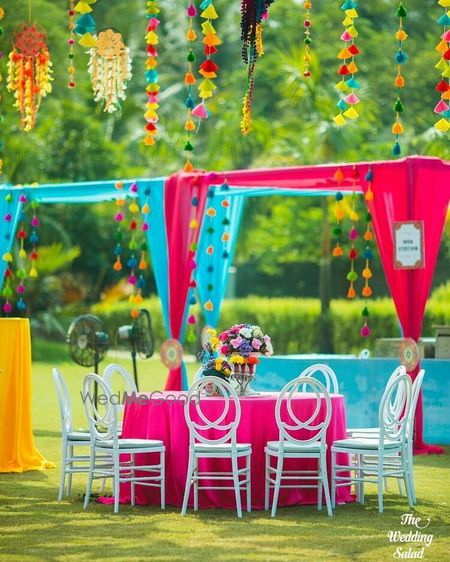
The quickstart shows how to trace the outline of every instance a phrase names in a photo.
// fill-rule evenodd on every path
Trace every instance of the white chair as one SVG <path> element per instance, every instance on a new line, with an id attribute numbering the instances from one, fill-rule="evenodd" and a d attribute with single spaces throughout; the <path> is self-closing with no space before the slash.
<path id="1" fill-rule="evenodd" d="M 334 508 L 337 487 L 358 483 L 358 498 L 360 503 L 364 503 L 364 482 L 370 482 L 378 485 L 378 496 L 379 512 L 383 513 L 383 479 L 387 477 L 394 477 L 403 479 L 405 485 L 410 508 L 413 504 L 408 458 L 406 434 L 411 406 L 411 381 L 408 375 L 402 374 L 393 379 L 383 395 L 379 409 L 379 419 L 380 431 L 377 439 L 366 437 L 354 437 L 335 441 L 332 446 L 332 499 Z M 335 456 L 339 453 L 357 455 L 358 460 L 357 464 L 337 464 Z M 399 462 L 393 465 L 389 461 L 389 457 L 399 456 Z M 369 464 L 363 460 L 367 457 L 375 458 L 374 464 Z"/>
<path id="2" fill-rule="evenodd" d="M 418 400 L 422 385 L 425 372 L 422 368 L 417 375 L 412 385 L 411 404 L 406 431 L 407 449 L 407 456 L 409 472 L 411 483 L 411 490 L 414 504 L 417 503 L 414 480 L 413 457 L 414 427 L 415 414 Z M 359 430 L 356 429 L 352 430 L 354 437 L 364 437 L 377 439 L 379 436 L 379 428 L 363 428 Z M 392 465 L 399 464 L 402 460 L 397 456 L 388 459 L 387 463 Z M 398 479 L 400 493 L 403 493 L 400 479 Z M 363 462 L 368 462 L 366 458 Z M 388 488 L 386 484 L 385 486 L 386 490 Z"/>
<path id="3" fill-rule="evenodd" d="M 197 382 L 202 376 L 203 372 L 203 365 L 201 365 L 196 372 L 193 379 L 193 383 Z"/>
<path id="4" fill-rule="evenodd" d="M 329 394 L 339 394 L 339 386 L 337 378 L 334 370 L 330 367 L 324 364 L 314 364 L 306 368 L 305 368 L 299 376 L 299 378 L 306 377 L 314 378 L 323 384 Z"/>
<path id="5" fill-rule="evenodd" d="M 110 388 L 114 391 L 116 390 L 113 381 L 116 374 L 118 374 L 123 383 L 117 391 L 118 395 L 124 397 L 123 392 L 126 392 L 128 398 L 136 395 L 138 391 L 135 381 L 129 372 L 123 366 L 116 364 L 110 364 L 105 367 L 103 374 L 103 379 Z M 123 416 L 125 401 L 122 399 L 118 405 L 118 432 L 120 436 L 122 429 Z M 125 390 L 122 389 L 124 385 Z"/>
<path id="6" fill-rule="evenodd" d="M 84 504 L 84 510 L 89 505 L 92 483 L 93 478 L 113 478 L 114 506 L 114 513 L 119 512 L 119 503 L 120 483 L 131 482 L 131 505 L 135 506 L 135 485 L 160 487 L 161 499 L 161 509 L 165 509 L 165 447 L 163 442 L 159 440 L 139 439 L 122 439 L 118 437 L 117 424 L 117 406 L 112 399 L 113 392 L 104 379 L 93 373 L 86 376 L 83 383 L 84 395 L 92 395 L 96 382 L 100 391 L 98 405 L 93 401 L 85 400 L 84 405 L 90 428 L 90 456 L 89 473 Z M 141 453 L 159 454 L 159 462 L 151 465 L 136 465 L 135 456 Z M 96 453 L 108 453 L 112 455 L 112 467 L 96 467 Z M 120 463 L 120 454 L 130 454 L 132 462 Z M 136 476 L 136 471 L 150 473 L 150 475 Z"/>
<path id="7" fill-rule="evenodd" d="M 86 454 L 82 455 L 78 455 L 73 452 L 75 447 L 90 447 L 90 433 L 87 431 L 74 431 L 73 429 L 70 397 L 66 383 L 59 369 L 53 368 L 53 377 L 56 387 L 61 419 L 62 445 L 62 454 L 60 484 L 58 494 L 58 500 L 62 500 L 65 490 L 68 497 L 71 493 L 72 477 L 73 473 L 88 473 L 89 469 L 88 462 L 90 457 Z M 101 460 L 108 460 L 103 456 Z M 66 485 L 66 474 L 67 476 L 67 488 Z"/>
<path id="8" fill-rule="evenodd" d="M 277 400 L 275 410 L 276 421 L 279 429 L 279 441 L 270 441 L 265 448 L 266 462 L 265 495 L 265 509 L 269 510 L 269 500 L 270 488 L 274 489 L 271 514 L 273 518 L 276 513 L 280 488 L 318 488 L 318 509 L 322 510 L 322 490 L 324 490 L 328 515 L 332 517 L 332 512 L 328 480 L 326 456 L 326 433 L 331 417 L 331 402 L 329 394 L 324 385 L 315 379 L 310 377 L 300 376 L 287 384 L 282 390 Z M 311 398 L 315 397 L 312 413 L 305 421 L 299 420 L 292 407 L 292 401 L 300 386 Z M 317 459 L 318 467 L 316 471 L 307 470 L 283 471 L 284 459 L 305 459 Z M 300 430 L 304 430 L 309 437 L 303 439 L 295 437 L 291 434 Z M 317 484 L 300 484 L 305 481 L 317 480 Z M 277 460 L 276 467 L 271 467 L 271 457 Z M 297 481 L 297 484 L 289 484 L 290 481 Z M 286 410 L 283 420 L 282 409 Z M 282 485 L 282 479 L 288 483 Z"/>
<path id="9" fill-rule="evenodd" d="M 238 396 L 229 383 L 217 377 L 207 376 L 196 381 L 191 387 L 188 393 L 184 408 L 185 416 L 190 435 L 189 458 L 183 504 L 181 514 L 186 515 L 191 486 L 194 488 L 194 510 L 198 511 L 198 491 L 206 489 L 223 489 L 234 490 L 238 517 L 242 518 L 241 491 L 245 491 L 247 511 L 251 512 L 251 444 L 237 442 L 236 433 L 241 414 L 241 409 Z M 218 459 L 223 458 L 231 460 L 231 472 L 199 472 L 198 463 L 200 458 Z M 221 414 L 215 419 L 210 419 L 202 409 L 202 404 L 210 400 L 220 400 L 223 406 Z M 220 482 L 233 481 L 233 486 L 216 486 L 206 485 L 199 486 L 199 482 L 206 479 Z M 206 397 L 211 388 L 215 389 L 217 397 Z M 245 458 L 245 466 L 239 469 L 238 462 L 240 458 Z M 212 431 L 214 436 L 210 437 Z"/>

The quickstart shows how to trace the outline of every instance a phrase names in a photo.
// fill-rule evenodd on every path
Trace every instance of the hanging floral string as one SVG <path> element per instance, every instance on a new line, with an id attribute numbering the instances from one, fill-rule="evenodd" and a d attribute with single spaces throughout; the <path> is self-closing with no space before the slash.
<path id="1" fill-rule="evenodd" d="M 0 176 L 2 175 L 3 167 L 3 159 L 4 158 L 0 157 Z M 5 13 L 3 8 L 1 6 L 0 8 L 0 19 L 1 21 L 4 17 Z M 0 154 L 2 154 L 3 150 L 3 143 L 0 139 Z M 3 37 L 3 33 L 4 33 L 3 27 L 0 27 L 0 37 Z M 3 77 L 1 73 L 0 74 L 0 84 L 3 80 Z M 0 59 L 3 58 L 3 53 L 4 52 L 0 51 Z M 0 113 L 0 122 L 3 121 L 3 117 Z M 2 101 L 2 97 L 0 97 L 0 104 Z"/>
<path id="2" fill-rule="evenodd" d="M 407 61 L 408 57 L 404 50 L 404 42 L 408 37 L 404 29 L 403 21 L 407 16 L 407 11 L 402 1 L 401 0 L 396 12 L 396 14 L 399 19 L 399 27 L 396 33 L 396 38 L 398 42 L 398 49 L 395 58 L 397 65 L 397 74 L 394 82 L 396 89 L 396 99 L 394 103 L 393 110 L 395 114 L 395 120 L 392 129 L 392 134 L 395 135 L 395 141 L 393 149 L 393 154 L 398 157 L 401 153 L 401 146 L 399 140 L 399 136 L 404 133 L 404 128 L 401 121 L 401 115 L 403 114 L 404 108 L 400 95 L 400 91 L 405 85 L 405 80 L 402 74 L 401 69 L 402 65 Z"/>
<path id="3" fill-rule="evenodd" d="M 130 297 L 130 302 L 135 305 L 135 307 L 131 312 L 131 316 L 136 319 L 139 314 L 139 311 L 136 307 L 142 300 L 141 291 L 145 283 L 142 274 L 138 273 L 140 263 L 136 257 L 136 253 L 139 247 L 137 237 L 139 216 L 140 210 L 137 197 L 138 195 L 138 186 L 134 181 L 129 188 L 129 193 L 131 197 L 131 202 L 128 208 L 130 215 L 129 225 L 130 239 L 128 246 L 130 253 L 130 257 L 127 263 L 129 270 L 128 282 L 132 287 L 133 291 Z"/>
<path id="4" fill-rule="evenodd" d="M 360 100 L 355 93 L 361 86 L 354 76 L 359 70 L 354 59 L 360 52 L 354 41 L 358 36 L 358 32 L 355 26 L 355 19 L 359 16 L 356 9 L 357 5 L 354 0 L 345 0 L 341 7 L 345 14 L 345 17 L 342 23 L 345 29 L 341 36 L 344 46 L 338 53 L 337 58 L 341 61 L 341 65 L 338 70 L 338 75 L 342 78 L 336 85 L 339 95 L 339 100 L 337 104 L 339 112 L 334 118 L 334 122 L 339 126 L 344 125 L 346 118 L 352 120 L 358 118 L 359 114 L 356 107 Z"/>
<path id="5" fill-rule="evenodd" d="M 14 93 L 15 100 L 14 107 L 21 113 L 21 128 L 28 133 L 35 126 L 36 114 L 40 106 L 42 98 L 47 96 L 52 90 L 52 65 L 46 41 L 46 35 L 45 31 L 30 21 L 30 23 L 21 24 L 13 34 L 13 49 L 9 56 L 7 89 Z"/>
<path id="6" fill-rule="evenodd" d="M 111 29 L 107 29 L 98 33 L 96 46 L 90 49 L 90 58 L 88 66 L 88 71 L 91 76 L 91 80 L 94 94 L 94 100 L 103 104 L 105 112 L 112 113 L 121 108 L 121 101 L 126 100 L 126 93 L 127 83 L 131 78 L 131 60 L 128 47 L 123 42 L 121 33 Z"/>
<path id="7" fill-rule="evenodd" d="M 268 9 L 274 0 L 241 0 L 241 40 L 243 41 L 242 50 L 242 57 L 245 64 L 247 64 L 247 82 L 246 91 L 243 98 L 242 111 L 242 117 L 240 126 L 242 134 L 249 134 L 251 130 L 251 111 L 253 100 L 255 67 L 257 59 L 264 54 L 262 36 L 262 20 L 267 18 Z"/>
<path id="8" fill-rule="evenodd" d="M 198 244 L 197 244 L 199 224 L 198 208 L 199 204 L 198 191 L 197 186 L 194 186 L 191 204 L 189 228 L 189 249 L 188 266 L 191 271 L 191 278 L 189 286 L 191 294 L 188 304 L 188 306 L 193 306 L 198 302 L 193 293 L 197 286 L 196 282 L 194 278 L 197 265 L 195 258 Z M 188 325 L 186 336 L 186 342 L 195 342 L 196 336 L 194 327 L 196 323 L 196 318 L 194 313 L 190 312 L 187 319 Z"/>
<path id="9" fill-rule="evenodd" d="M 308 79 L 311 75 L 310 67 L 311 55 L 310 51 L 311 47 L 310 46 L 312 42 L 310 28 L 311 30 L 311 17 L 312 1 L 306 0 L 304 3 L 305 14 L 304 25 L 304 52 L 303 59 L 304 63 L 303 72 L 303 76 Z"/>
<path id="10" fill-rule="evenodd" d="M 6 263 L 6 267 L 1 296 L 5 301 L 2 307 L 3 312 L 7 315 L 12 312 L 12 305 L 10 300 L 13 295 L 13 291 L 11 285 L 13 256 L 11 252 L 5 252 L 2 256 L 2 260 Z M 11 192 L 5 195 L 6 212 L 3 218 L 4 222 L 7 223 L 7 231 L 5 237 L 7 241 L 12 237 L 12 224 L 11 203 L 13 198 Z"/>
<path id="11" fill-rule="evenodd" d="M 441 72 L 441 78 L 436 87 L 436 91 L 440 93 L 440 98 L 433 111 L 440 116 L 439 120 L 434 124 L 436 130 L 442 132 L 446 132 L 450 130 L 450 107 L 449 103 L 450 99 L 450 8 L 450 0 L 438 0 L 438 4 L 443 8 L 443 13 L 436 22 L 443 26 L 443 31 L 440 43 L 436 46 L 436 50 L 440 53 L 441 57 L 435 66 Z"/>
<path id="12" fill-rule="evenodd" d="M 356 292 L 354 286 L 354 284 L 358 278 L 358 275 L 355 270 L 355 263 L 358 257 L 358 253 L 356 247 L 356 242 L 359 237 L 359 233 L 357 229 L 357 223 L 359 219 L 359 215 L 356 211 L 357 196 L 354 190 L 351 197 L 351 206 L 349 216 L 351 222 L 351 226 L 348 237 L 350 241 L 350 249 L 348 255 L 350 262 L 350 270 L 347 275 L 347 279 L 350 283 L 346 298 L 352 299 L 356 297 Z M 357 180 L 357 169 L 355 168 L 352 172 L 352 182 L 355 184 Z"/>
<path id="13" fill-rule="evenodd" d="M 69 18 L 72 18 L 76 13 L 80 14 L 76 21 L 72 32 L 79 36 L 80 36 L 79 43 L 82 47 L 89 48 L 95 47 L 96 45 L 95 31 L 96 25 L 95 21 L 91 14 L 93 10 L 91 6 L 98 0 L 81 0 L 76 3 L 72 10 L 73 1 L 70 2 Z M 70 39 L 74 39 L 71 32 L 71 37 L 69 39 L 69 46 L 73 48 L 74 42 L 72 44 Z M 70 24 L 71 20 L 69 20 L 69 30 L 72 31 L 70 28 Z M 72 16 L 71 12 L 75 12 Z"/>
<path id="14" fill-rule="evenodd" d="M 369 312 L 367 299 L 373 295 L 373 290 L 369 285 L 369 281 L 372 277 L 372 271 L 370 265 L 373 258 L 372 242 L 373 240 L 372 221 L 372 217 L 369 211 L 367 210 L 365 219 L 366 223 L 366 227 L 364 235 L 365 247 L 363 257 L 365 260 L 365 266 L 362 272 L 362 276 L 364 280 L 364 286 L 362 290 L 362 295 L 366 300 L 366 302 L 362 312 L 363 322 L 360 333 L 362 337 L 368 337 L 372 333 L 368 324 Z M 365 198 L 366 202 L 369 202 L 373 200 L 372 184 L 373 176 L 372 168 L 369 169 L 364 179 L 368 182 L 368 187 L 366 191 Z"/>
<path id="15" fill-rule="evenodd" d="M 201 101 L 197 106 L 192 109 L 192 115 L 200 119 L 205 119 L 209 117 L 210 113 L 206 105 L 206 100 L 212 97 L 217 87 L 213 80 L 217 77 L 218 65 L 210 58 L 218 51 L 217 47 L 222 43 L 211 21 L 218 19 L 218 15 L 213 4 L 212 0 L 204 0 L 199 7 L 203 10 L 199 16 L 205 21 L 201 24 L 203 38 L 205 61 L 200 65 L 198 73 L 203 77 L 198 88 Z"/>
<path id="16" fill-rule="evenodd" d="M 196 58 L 192 48 L 192 44 L 197 38 L 193 25 L 194 18 L 198 13 L 194 3 L 190 1 L 186 13 L 188 20 L 188 29 L 186 35 L 186 39 L 188 43 L 188 50 L 187 59 L 188 67 L 185 75 L 184 82 L 187 88 L 187 97 L 185 101 L 185 105 L 187 112 L 184 128 L 186 132 L 186 138 L 184 148 L 186 152 L 186 159 L 184 167 L 184 172 L 189 172 L 193 170 L 193 166 L 191 160 L 191 155 L 194 148 L 191 141 L 192 135 L 195 130 L 195 124 L 192 118 L 192 111 L 194 108 L 194 102 L 193 87 L 196 83 L 196 79 L 193 70 L 193 63 Z"/>
<path id="17" fill-rule="evenodd" d="M 146 39 L 146 50 L 147 54 L 145 78 L 147 84 L 146 89 L 147 98 L 146 107 L 146 111 L 144 115 L 146 121 L 144 143 L 147 147 L 155 144 L 155 137 L 157 130 L 158 115 L 157 110 L 159 107 L 159 75 L 157 70 L 158 62 L 157 63 L 158 52 L 156 46 L 160 42 L 157 33 L 157 29 L 160 23 L 159 16 L 160 9 L 157 0 L 151 0 L 147 2 L 146 17 L 148 19 Z"/>
<path id="18" fill-rule="evenodd" d="M 68 56 L 69 60 L 68 73 L 68 87 L 73 89 L 76 85 L 75 80 L 75 55 L 74 51 L 75 39 L 75 34 L 74 30 L 75 26 L 75 0 L 69 0 L 69 9 L 68 13 L 69 17 L 68 25 L 69 33 L 69 38 L 67 42 L 69 46 L 69 51 Z"/>

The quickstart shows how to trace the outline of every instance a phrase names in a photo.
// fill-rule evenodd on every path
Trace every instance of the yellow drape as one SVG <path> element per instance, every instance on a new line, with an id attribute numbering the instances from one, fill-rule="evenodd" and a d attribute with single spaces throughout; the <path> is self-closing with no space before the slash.
<path id="1" fill-rule="evenodd" d="M 31 342 L 29 320 L 20 318 L 0 318 L 0 472 L 21 472 L 49 468 L 53 468 L 54 464 L 45 460 L 35 446 L 32 430 Z"/>

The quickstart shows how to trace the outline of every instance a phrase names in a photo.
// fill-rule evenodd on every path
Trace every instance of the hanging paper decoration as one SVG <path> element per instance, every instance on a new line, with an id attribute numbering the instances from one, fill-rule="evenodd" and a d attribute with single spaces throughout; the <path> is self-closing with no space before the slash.
<path id="1" fill-rule="evenodd" d="M 116 243 L 114 251 L 115 261 L 113 267 L 113 269 L 117 272 L 121 271 L 123 267 L 122 260 L 123 249 L 122 245 L 123 237 L 122 224 L 124 220 L 124 213 L 125 199 L 121 195 L 115 202 L 117 209 L 114 219 L 117 223 L 116 230 L 114 238 Z M 120 191 L 123 189 L 123 182 L 116 182 L 114 187 Z"/>
<path id="2" fill-rule="evenodd" d="M 241 40 L 243 41 L 242 50 L 242 57 L 245 64 L 247 64 L 247 85 L 243 100 L 242 111 L 242 117 L 240 126 L 242 134 L 249 134 L 251 130 L 251 110 L 253 99 L 255 66 L 257 58 L 264 54 L 262 36 L 262 20 L 267 18 L 268 9 L 274 0 L 241 0 Z"/>
<path id="3" fill-rule="evenodd" d="M 69 60 L 68 73 L 68 88 L 75 88 L 75 59 L 74 51 L 75 39 L 75 9 L 74 11 L 75 4 L 75 0 L 69 0 L 69 12 L 68 10 L 69 18 L 68 26 L 69 32 L 69 38 L 67 42 L 69 46 L 69 52 L 68 56 Z"/>
<path id="4" fill-rule="evenodd" d="M 187 88 L 187 97 L 185 101 L 185 105 L 187 112 L 184 128 L 186 132 L 186 138 L 184 146 L 184 150 L 186 151 L 186 159 L 184 167 L 184 172 L 189 172 L 193 170 L 193 166 L 191 160 L 191 155 L 194 148 L 191 141 L 193 132 L 195 131 L 195 124 L 192 118 L 192 111 L 195 105 L 194 100 L 193 87 L 196 83 L 196 79 L 193 72 L 193 63 L 196 58 L 192 48 L 192 44 L 197 38 L 195 31 L 193 28 L 193 20 L 197 14 L 197 10 L 194 3 L 190 2 L 186 12 L 188 20 L 188 29 L 186 35 L 186 39 L 189 45 L 187 57 L 188 66 L 184 81 Z"/>
<path id="5" fill-rule="evenodd" d="M 304 25 L 304 52 L 303 59 L 304 63 L 303 72 L 303 77 L 308 79 L 311 75 L 310 66 L 311 56 L 310 51 L 311 47 L 310 46 L 312 42 L 311 35 L 311 15 L 312 3 L 310 0 L 306 0 L 304 3 L 305 14 Z"/>
<path id="6" fill-rule="evenodd" d="M 10 300 L 13 295 L 13 291 L 11 287 L 12 277 L 12 268 L 13 256 L 11 252 L 6 252 L 2 255 L 2 259 L 6 264 L 5 275 L 1 292 L 1 297 L 6 300 L 3 304 L 2 309 L 5 315 L 9 315 L 12 311 L 12 305 Z M 7 231 L 5 237 L 6 241 L 10 239 L 12 234 L 12 220 L 11 207 L 12 197 L 11 192 L 5 195 L 6 208 L 6 212 L 3 218 L 4 222 L 7 223 Z"/>
<path id="7" fill-rule="evenodd" d="M 344 210 L 342 205 L 343 195 L 339 190 L 335 196 L 336 203 L 335 201 L 334 213 L 336 221 L 336 225 L 333 229 L 333 235 L 336 240 L 336 244 L 332 252 L 333 257 L 339 257 L 343 255 L 343 249 L 341 245 L 342 233 L 341 223 L 344 217 Z M 343 170 L 339 169 L 334 173 L 334 178 L 338 185 L 339 186 L 344 179 L 344 175 Z"/>
<path id="8" fill-rule="evenodd" d="M 368 187 L 365 194 L 364 199 L 365 197 L 366 202 L 370 202 L 374 200 L 374 195 L 372 190 L 373 172 L 371 167 L 370 167 L 365 177 L 366 182 L 368 183 Z"/>
<path id="9" fill-rule="evenodd" d="M 97 40 L 97 45 L 90 49 L 90 59 L 88 67 L 88 71 L 91 76 L 91 80 L 94 94 L 94 101 L 103 103 L 105 112 L 112 113 L 121 108 L 121 101 L 126 100 L 126 93 L 127 83 L 131 78 L 131 59 L 129 54 L 129 50 L 123 42 L 121 33 L 111 29 L 107 29 L 98 33 Z"/>
<path id="10" fill-rule="evenodd" d="M 443 8 L 443 13 L 437 21 L 443 28 L 443 32 L 441 36 L 441 40 L 435 49 L 440 53 L 441 57 L 435 67 L 441 72 L 441 78 L 435 89 L 440 94 L 440 98 L 433 111 L 440 116 L 439 120 L 434 124 L 435 129 L 440 132 L 446 132 L 450 130 L 450 0 L 438 0 L 438 4 Z"/>
<path id="11" fill-rule="evenodd" d="M 341 7 L 345 14 L 345 17 L 342 23 L 345 29 L 341 36 L 344 46 L 339 52 L 337 56 L 341 63 L 337 72 L 341 79 L 336 85 L 339 95 L 339 100 L 337 104 L 339 112 L 334 118 L 335 124 L 339 126 L 343 125 L 347 119 L 353 120 L 360 116 L 356 108 L 360 101 L 356 93 L 361 86 L 354 76 L 359 70 L 354 59 L 360 52 L 354 40 L 358 37 L 358 32 L 355 26 L 355 19 L 359 16 L 356 9 L 357 5 L 354 0 L 345 0 Z"/>
<path id="12" fill-rule="evenodd" d="M 28 133 L 35 125 L 36 114 L 40 106 L 42 98 L 52 91 L 52 65 L 46 41 L 46 32 L 35 23 L 24 23 L 13 33 L 13 49 L 9 56 L 7 89 L 14 93 L 15 100 L 14 107 L 21 113 L 21 128 Z"/>
<path id="13" fill-rule="evenodd" d="M 79 0 L 72 9 L 74 2 L 70 0 L 69 18 L 73 18 L 77 12 L 81 16 L 76 19 L 73 31 L 74 33 L 80 36 L 79 43 L 82 47 L 89 48 L 95 47 L 97 42 L 95 35 L 94 37 L 96 26 L 95 20 L 91 14 L 93 10 L 91 6 L 98 0 Z M 71 33 L 69 40 L 69 46 L 73 47 L 74 43 L 70 43 L 73 38 Z M 73 19 L 69 19 L 69 31 L 70 29 L 70 24 Z"/>
<path id="14" fill-rule="evenodd" d="M 210 58 L 218 51 L 217 46 L 222 43 L 211 21 L 217 19 L 218 15 L 213 4 L 212 0 L 203 0 L 199 7 L 203 10 L 199 16 L 205 20 L 201 25 L 202 29 L 205 59 L 199 68 L 199 73 L 203 78 L 198 87 L 201 103 L 192 109 L 192 115 L 200 119 L 204 119 L 208 118 L 210 114 L 205 101 L 213 96 L 217 87 L 213 81 L 217 77 L 218 65 Z M 185 150 L 190 149 L 186 143 Z"/>
<path id="15" fill-rule="evenodd" d="M 366 211 L 366 230 L 364 234 L 364 238 L 366 245 L 363 255 L 365 261 L 365 265 L 362 273 L 362 277 L 364 280 L 364 285 L 362 291 L 362 296 L 366 299 L 371 297 L 373 293 L 372 289 L 369 285 L 369 281 L 372 277 L 372 272 L 370 267 L 370 263 L 373 258 L 373 253 L 370 244 L 373 238 L 373 235 L 371 227 L 372 218 L 370 212 Z M 363 325 L 360 332 L 362 337 L 368 337 L 371 333 L 368 324 L 369 311 L 366 300 L 366 304 L 362 311 L 363 321 Z"/>
<path id="16" fill-rule="evenodd" d="M 395 58 L 397 65 L 397 74 L 394 82 L 396 89 L 396 99 L 394 103 L 393 110 L 395 114 L 395 120 L 392 128 L 392 132 L 395 136 L 395 141 L 393 149 L 394 156 L 399 156 L 401 153 L 401 147 L 399 139 L 399 136 L 404 133 L 404 128 L 401 121 L 401 115 L 403 114 L 404 108 L 399 91 L 405 86 L 405 80 L 402 74 L 401 67 L 407 61 L 408 57 L 404 50 L 404 42 L 408 37 L 404 29 L 403 21 L 407 16 L 407 11 L 402 1 L 400 1 L 396 14 L 399 19 L 399 26 L 396 34 L 396 38 L 398 42 L 398 49 Z"/>
<path id="17" fill-rule="evenodd" d="M 199 202 L 197 186 L 194 186 L 193 195 L 191 202 L 191 206 L 189 228 L 189 244 L 188 265 L 191 269 L 190 294 L 188 306 L 193 306 L 198 303 L 193 291 L 198 287 L 194 278 L 197 265 L 195 258 L 198 244 L 197 244 L 199 224 L 199 218 L 198 210 Z M 189 344 L 195 342 L 196 338 L 195 326 L 196 322 L 195 314 L 192 311 L 188 313 L 188 322 L 186 336 L 186 340 Z M 208 197 L 210 196 L 208 192 Z"/>
<path id="18" fill-rule="evenodd" d="M 359 237 L 359 233 L 357 229 L 357 222 L 359 219 L 358 213 L 356 211 L 357 196 L 355 192 L 353 192 L 351 198 L 351 207 L 349 215 L 351 226 L 348 237 L 350 242 L 350 249 L 348 255 L 350 262 L 350 272 L 346 275 L 350 285 L 347 294 L 347 298 L 352 299 L 356 297 L 356 292 L 354 286 L 354 284 L 358 278 L 358 275 L 355 270 L 355 262 L 358 257 L 358 252 L 356 248 L 356 242 Z M 358 170 L 355 168 L 352 172 L 352 181 L 356 184 Z"/>
<path id="19" fill-rule="evenodd" d="M 158 115 L 157 110 L 159 107 L 159 75 L 157 70 L 158 62 L 157 63 L 158 52 L 156 47 L 159 41 L 157 33 L 157 29 L 160 23 L 159 16 L 160 9 L 157 0 L 151 0 L 147 2 L 146 17 L 148 19 L 146 39 L 146 49 L 147 55 L 145 76 L 147 100 L 146 105 L 146 111 L 144 115 L 146 121 L 144 143 L 147 147 L 155 144 L 155 136 L 157 132 Z"/>
<path id="20" fill-rule="evenodd" d="M 130 215 L 129 227 L 130 233 L 130 241 L 128 246 L 131 254 L 127 264 L 129 270 L 128 283 L 133 287 L 133 292 L 130 296 L 130 302 L 135 306 L 131 312 L 131 316 L 136 319 L 139 315 L 139 311 L 138 307 L 143 301 L 142 290 L 145 286 L 145 281 L 142 272 L 147 266 L 145 258 L 146 245 L 145 242 L 139 242 L 137 238 L 141 238 L 142 229 L 138 232 L 140 209 L 138 203 L 138 187 L 136 182 L 133 182 L 128 190 L 131 197 L 131 202 L 128 208 Z M 138 262 L 137 255 L 138 249 L 141 253 L 141 258 Z"/>

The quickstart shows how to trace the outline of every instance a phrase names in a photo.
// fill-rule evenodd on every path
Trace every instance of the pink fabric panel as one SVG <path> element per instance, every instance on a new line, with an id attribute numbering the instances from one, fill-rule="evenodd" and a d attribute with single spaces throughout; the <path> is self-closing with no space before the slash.
<path id="1" fill-rule="evenodd" d="M 158 402 L 143 404 L 134 403 L 126 406 L 123 430 L 123 438 L 147 438 L 164 440 L 166 448 L 166 497 L 168 505 L 181 506 L 185 487 L 189 448 L 189 433 L 184 414 L 184 405 L 182 401 Z M 241 418 L 237 433 L 238 442 L 251 443 L 252 447 L 251 473 L 252 487 L 252 508 L 257 509 L 264 509 L 264 493 L 265 461 L 264 448 L 268 440 L 278 440 L 279 434 L 275 419 L 275 407 L 277 393 L 262 396 L 241 398 Z M 332 395 L 332 415 L 326 438 L 328 446 L 327 459 L 329 475 L 331 472 L 331 445 L 334 440 L 346 438 L 346 423 L 344 399 L 341 395 Z M 234 490 L 199 490 L 199 504 L 201 508 L 211 508 L 216 507 L 235 509 Z M 317 491 L 312 489 L 283 489 L 280 493 L 280 506 L 300 504 L 314 504 L 317 500 Z M 313 413 L 315 398 L 300 396 L 293 401 L 293 410 L 302 420 Z M 141 504 L 159 504 L 160 499 L 158 489 L 149 487 L 136 487 L 136 503 Z M 223 410 L 223 400 L 219 398 L 202 398 L 202 410 L 211 419 L 215 419 Z M 199 470 L 231 471 L 231 461 L 223 459 L 203 459 L 199 461 Z M 289 469 L 302 468 L 306 470 L 317 468 L 317 461 L 305 459 L 285 461 L 285 467 Z M 338 488 L 337 499 L 339 503 L 352 501 L 349 488 Z M 130 502 L 130 484 L 122 484 L 121 489 L 121 502 Z M 151 455 L 140 455 L 137 462 L 141 464 L 157 460 L 156 456 L 152 459 Z M 234 418 L 233 406 L 226 417 L 227 421 Z M 178 397 L 184 393 L 171 392 L 170 395 Z M 323 407 L 317 419 L 323 420 Z M 305 432 L 302 437 L 310 437 L 311 433 Z M 243 494 L 243 506 L 245 509 L 245 498 Z M 193 499 L 191 491 L 190 506 Z"/>
<path id="2" fill-rule="evenodd" d="M 430 291 L 444 226 L 447 209 L 450 197 L 450 166 L 436 159 L 428 158 L 411 158 L 388 166 L 377 164 L 373 166 L 373 185 L 374 199 L 369 205 L 378 248 L 386 277 L 402 328 L 404 337 L 409 337 L 416 341 L 420 338 L 426 302 Z M 425 267 L 421 269 L 394 269 L 393 263 L 394 251 L 394 240 L 393 221 L 424 221 L 424 245 Z M 435 448 L 425 445 L 423 441 L 423 404 L 421 395 L 416 409 L 415 436 L 415 447 L 417 451 L 438 452 Z M 419 370 L 419 366 L 409 374 L 414 380 Z"/>
<path id="3" fill-rule="evenodd" d="M 165 187 L 165 215 L 168 251 L 169 291 L 169 318 L 171 333 L 171 337 L 179 340 L 181 335 L 192 269 L 188 266 L 195 253 L 189 250 L 191 232 L 195 237 L 194 241 L 198 240 L 199 228 L 193 231 L 188 228 L 191 219 L 192 199 L 195 192 L 199 201 L 197 209 L 199 225 L 201 224 L 208 188 L 208 184 L 204 175 L 194 175 L 178 174 L 168 178 Z M 166 390 L 180 390 L 182 383 L 181 367 L 170 371 L 166 385 Z"/>

